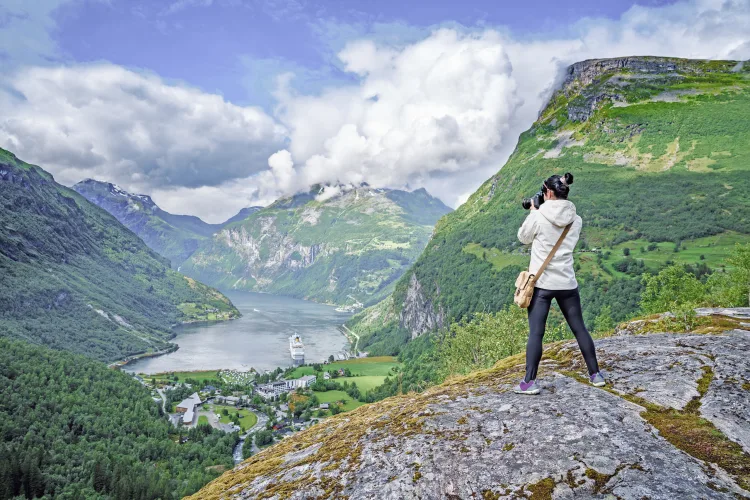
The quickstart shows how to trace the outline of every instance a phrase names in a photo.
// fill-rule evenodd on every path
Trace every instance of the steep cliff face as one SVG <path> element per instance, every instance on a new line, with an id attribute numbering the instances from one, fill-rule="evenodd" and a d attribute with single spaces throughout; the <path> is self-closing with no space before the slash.
<path id="1" fill-rule="evenodd" d="M 543 392 L 537 397 L 515 395 L 511 390 L 524 371 L 522 354 L 500 361 L 493 369 L 450 381 L 421 393 L 395 397 L 331 418 L 256 455 L 202 489 L 194 498 L 280 499 L 339 498 L 376 499 L 430 498 L 654 498 L 750 498 L 750 367 L 746 361 L 750 350 L 748 311 L 732 318 L 716 316 L 714 326 L 701 335 L 668 333 L 616 336 L 596 342 L 601 364 L 610 384 L 602 389 L 590 386 L 575 342 L 554 343 L 546 348 L 540 380 Z"/>
<path id="2" fill-rule="evenodd" d="M 423 190 L 411 192 L 373 188 L 366 185 L 329 187 L 329 193 L 319 186 L 310 192 L 283 199 L 266 208 L 254 212 L 243 220 L 229 224 L 195 252 L 181 268 L 183 272 L 219 287 L 270 292 L 306 298 L 329 303 L 352 305 L 374 303 L 390 291 L 393 283 L 414 260 L 427 243 L 434 223 L 450 209 Z"/>
<path id="3" fill-rule="evenodd" d="M 426 297 L 418 280 L 416 274 L 412 274 L 409 285 L 399 319 L 399 324 L 401 328 L 405 328 L 410 332 L 413 339 L 426 332 L 442 328 L 444 322 L 445 314 L 441 305 L 435 306 L 432 300 Z M 439 289 L 436 294 L 439 296 Z"/>
<path id="4" fill-rule="evenodd" d="M 604 75 L 615 73 L 633 73 L 637 75 L 649 75 L 673 76 L 678 77 L 682 74 L 704 75 L 716 72 L 725 72 L 734 68 L 736 61 L 728 68 L 724 61 L 698 60 L 662 57 L 635 56 L 628 57 L 601 59 L 592 59 L 574 63 L 566 69 L 566 76 L 561 89 L 567 93 L 572 93 L 595 82 Z"/>

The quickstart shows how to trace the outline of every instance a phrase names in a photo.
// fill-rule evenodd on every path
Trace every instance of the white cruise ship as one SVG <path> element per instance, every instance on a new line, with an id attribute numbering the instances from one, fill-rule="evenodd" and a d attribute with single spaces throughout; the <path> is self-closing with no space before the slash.
<path id="1" fill-rule="evenodd" d="M 304 346 L 299 335 L 296 334 L 289 337 L 290 352 L 292 360 L 295 366 L 304 364 Z"/>

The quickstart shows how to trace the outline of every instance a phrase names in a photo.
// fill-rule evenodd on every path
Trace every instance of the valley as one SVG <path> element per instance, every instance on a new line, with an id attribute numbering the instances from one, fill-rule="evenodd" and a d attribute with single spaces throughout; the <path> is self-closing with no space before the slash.
<path id="1" fill-rule="evenodd" d="M 0 150 L 0 498 L 225 498 L 229 491 L 248 498 L 333 497 L 467 497 L 481 493 L 483 498 L 617 495 L 627 499 L 658 477 L 655 498 L 745 496 L 750 488 L 748 338 L 750 287 L 750 205 L 743 191 L 750 168 L 750 64 L 668 58 L 630 57 L 583 61 L 571 66 L 532 126 L 521 135 L 510 159 L 455 211 L 423 189 L 376 188 L 364 182 L 316 184 L 262 207 L 249 207 L 219 225 L 165 212 L 147 195 L 129 193 L 115 184 L 87 179 L 67 189 L 47 171 Z M 552 173 L 575 173 L 570 196 L 585 224 L 574 257 L 586 325 L 595 340 L 609 385 L 591 387 L 562 314 L 554 307 L 547 320 L 543 396 L 524 405 L 512 391 L 521 374 L 528 329 L 526 311 L 512 305 L 513 281 L 529 260 L 529 249 L 517 241 L 516 230 L 527 215 L 520 205 Z M 304 344 L 304 365 L 293 366 L 289 339 L 296 334 Z"/>

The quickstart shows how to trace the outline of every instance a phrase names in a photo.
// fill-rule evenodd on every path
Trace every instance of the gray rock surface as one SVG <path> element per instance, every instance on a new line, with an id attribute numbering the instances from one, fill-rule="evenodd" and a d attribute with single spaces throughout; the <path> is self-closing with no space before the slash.
<path id="1" fill-rule="evenodd" d="M 400 316 L 400 326 L 409 330 L 413 339 L 426 332 L 441 328 L 443 327 L 445 314 L 441 306 L 438 305 L 437 310 L 431 299 L 427 298 L 418 279 L 417 280 L 416 274 L 412 274 L 409 285 Z M 439 289 L 437 293 L 439 296 Z"/>
<path id="2" fill-rule="evenodd" d="M 694 498 L 750 498 L 747 477 L 699 458 L 694 448 L 673 445 L 652 417 L 654 413 L 693 423 L 702 416 L 715 426 L 711 433 L 738 450 L 735 456 L 747 472 L 750 468 L 750 368 L 746 360 L 750 352 L 750 331 L 738 329 L 716 334 L 659 334 L 613 337 L 596 341 L 600 360 L 610 384 L 605 391 L 587 384 L 584 365 L 574 341 L 548 347 L 539 379 L 543 394 L 533 397 L 513 394 L 514 381 L 523 373 L 523 356 L 506 359 L 490 370 L 454 380 L 421 393 L 392 398 L 334 417 L 257 455 L 202 489 L 195 498 L 289 498 L 414 499 L 527 498 L 638 498 L 661 499 Z"/>

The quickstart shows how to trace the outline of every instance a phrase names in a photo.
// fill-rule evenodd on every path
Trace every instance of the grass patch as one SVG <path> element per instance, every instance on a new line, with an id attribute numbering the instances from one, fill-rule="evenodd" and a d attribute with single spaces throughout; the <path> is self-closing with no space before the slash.
<path id="1" fill-rule="evenodd" d="M 378 376 L 372 375 L 370 376 L 344 377 L 340 377 L 335 380 L 341 384 L 345 382 L 356 384 L 362 394 L 379 386 L 382 385 L 386 377 L 384 376 Z"/>
<path id="2" fill-rule="evenodd" d="M 215 405 L 213 409 L 215 413 L 219 416 L 219 421 L 224 424 L 230 424 L 234 422 L 234 417 L 235 413 L 239 413 L 240 417 L 239 420 L 240 426 L 243 432 L 253 427 L 257 422 L 257 417 L 254 412 L 246 409 L 241 409 L 231 406 Z M 224 408 L 228 411 L 229 415 L 224 415 L 223 412 Z"/>
<path id="3" fill-rule="evenodd" d="M 527 488 L 531 494 L 530 499 L 533 500 L 548 500 L 552 499 L 552 494 L 554 490 L 555 486 L 555 481 L 551 478 L 545 478 L 538 482 L 530 485 Z"/>
<path id="4" fill-rule="evenodd" d="M 343 411 L 350 411 L 363 405 L 363 403 L 354 399 L 345 392 L 336 390 L 331 390 L 333 391 L 315 392 L 315 393 L 320 403 L 335 403 L 339 401 L 347 401 L 343 406 Z"/>
<path id="5" fill-rule="evenodd" d="M 176 375 L 178 382 L 184 382 L 189 378 L 203 382 L 203 380 L 208 380 L 209 384 L 221 382 L 217 370 L 201 370 L 199 371 L 168 372 L 153 374 L 139 374 L 144 380 L 149 381 L 152 379 L 156 379 L 157 383 L 171 383 Z M 198 391 L 201 387 L 194 388 Z"/>
<path id="6" fill-rule="evenodd" d="M 208 417 L 204 415 L 200 415 L 198 418 L 198 425 L 202 425 L 204 424 L 208 425 L 209 423 Z"/>
<path id="7" fill-rule="evenodd" d="M 358 358 L 350 360 L 334 362 L 327 365 L 322 365 L 323 371 L 329 371 L 348 368 L 353 375 L 372 376 L 386 376 L 393 375 L 391 369 L 401 365 L 393 356 L 383 356 L 378 357 Z M 295 369 L 287 378 L 292 379 L 299 378 L 305 375 L 313 375 L 315 372 L 312 366 L 303 366 Z"/>

